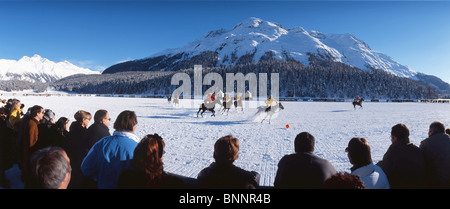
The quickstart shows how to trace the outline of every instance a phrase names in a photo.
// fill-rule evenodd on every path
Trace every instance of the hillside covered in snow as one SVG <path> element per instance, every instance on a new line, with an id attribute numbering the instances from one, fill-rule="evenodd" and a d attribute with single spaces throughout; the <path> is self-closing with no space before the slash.
<path id="1" fill-rule="evenodd" d="M 279 24 L 252 17 L 237 24 L 231 29 L 221 29 L 209 31 L 203 36 L 179 48 L 165 50 L 146 58 L 117 64 L 106 69 L 103 73 L 111 73 L 127 71 L 152 71 L 177 70 L 190 67 L 192 62 L 210 67 L 225 66 L 258 62 L 268 58 L 273 58 L 281 60 L 294 60 L 306 65 L 311 65 L 310 58 L 313 55 L 327 61 L 340 62 L 364 70 L 382 70 L 401 77 L 413 78 L 417 73 L 408 67 L 397 62 L 387 55 L 372 51 L 368 44 L 350 34 L 325 34 L 318 31 L 307 31 L 301 27 L 286 28 Z"/>
<path id="2" fill-rule="evenodd" d="M 79 67 L 67 61 L 59 62 L 56 63 L 40 56 L 36 54 L 31 57 L 25 56 L 18 60 L 14 60 L 0 59 L 0 80 L 6 81 L 7 80 L 16 80 L 32 82 L 32 83 L 37 82 L 45 83 L 55 81 L 62 78 L 72 75 L 77 74 L 100 74 L 100 72 L 94 71 L 84 68 Z"/>

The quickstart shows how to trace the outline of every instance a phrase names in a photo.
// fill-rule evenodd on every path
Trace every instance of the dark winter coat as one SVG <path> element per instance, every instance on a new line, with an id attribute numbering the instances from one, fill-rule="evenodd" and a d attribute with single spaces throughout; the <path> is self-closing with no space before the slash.
<path id="1" fill-rule="evenodd" d="M 333 166 L 326 160 L 319 157 L 310 152 L 300 152 L 294 154 L 286 155 L 280 160 L 274 184 L 274 188 L 289 189 L 318 189 L 323 188 L 324 181 L 337 172 Z"/>
<path id="2" fill-rule="evenodd" d="M 101 123 L 94 123 L 88 128 L 87 133 L 87 138 L 88 144 L 86 154 L 93 145 L 102 138 L 106 136 L 111 136 L 110 131 L 109 133 L 109 128 L 105 125 Z"/>
<path id="3" fill-rule="evenodd" d="M 15 146 L 14 135 L 13 137 L 14 131 L 10 128 L 9 121 L 0 119 L 0 170 L 6 170 L 12 167 L 14 162 L 13 157 L 13 151 L 15 150 Z"/>
<path id="4" fill-rule="evenodd" d="M 39 139 L 35 146 L 36 150 L 37 150 L 54 145 L 51 138 L 50 134 L 51 130 L 50 131 L 51 124 L 44 124 L 40 123 L 38 126 L 39 133 L 38 136 Z"/>
<path id="5" fill-rule="evenodd" d="M 445 188 L 450 189 L 450 136 L 444 133 L 440 133 L 432 136 L 422 141 L 420 145 L 420 149 L 422 150 L 424 156 L 427 175 L 428 182 L 431 188 Z"/>
<path id="6" fill-rule="evenodd" d="M 87 142 L 86 141 L 87 128 L 82 127 L 81 123 L 75 121 L 69 126 L 69 131 L 68 140 L 63 144 L 63 148 L 64 148 L 70 160 L 72 169 L 71 180 L 68 188 L 81 188 L 83 179 L 83 176 L 81 170 L 81 164 L 85 155 L 82 147 L 86 146 Z"/>
<path id="7" fill-rule="evenodd" d="M 28 121 L 30 118 L 30 114 L 25 114 L 22 118 L 19 124 L 19 128 L 17 133 L 15 137 L 15 140 L 18 146 L 17 147 L 17 153 L 16 155 L 21 157 L 18 160 L 19 165 L 23 166 L 23 160 L 22 156 L 24 156 L 24 145 L 25 147 L 24 137 L 25 127 L 28 122 Z"/>
<path id="8" fill-rule="evenodd" d="M 423 155 L 419 147 L 411 143 L 402 143 L 398 141 L 391 144 L 387 151 L 384 155 L 382 160 L 376 164 L 381 167 L 388 179 L 391 189 L 422 189 L 426 187 L 425 170 L 425 163 Z"/>
<path id="9" fill-rule="evenodd" d="M 63 147 L 63 144 L 67 141 L 69 136 L 69 132 L 66 130 L 57 130 L 56 126 L 52 126 L 50 129 L 49 135 L 52 146 L 56 146 Z"/>
<path id="10" fill-rule="evenodd" d="M 83 127 L 82 126 L 81 124 L 75 121 L 74 123 L 73 121 L 69 128 L 68 140 L 64 143 L 63 147 L 67 153 L 72 162 L 73 160 L 71 159 L 78 159 L 82 157 L 81 155 L 80 157 L 81 151 L 80 153 L 80 148 L 85 141 L 86 136 L 87 132 L 87 128 Z"/>
<path id="11" fill-rule="evenodd" d="M 141 170 L 133 169 L 128 169 L 120 174 L 117 188 L 120 189 L 184 189 L 185 187 L 183 181 L 179 178 L 175 176 L 169 174 L 165 172 L 163 172 L 159 179 L 154 181 L 150 183 L 146 182 L 145 171 Z"/>
<path id="12" fill-rule="evenodd" d="M 256 188 L 259 186 L 259 182 L 260 174 L 254 171 L 247 171 L 236 166 L 231 163 L 221 163 L 214 162 L 210 166 L 205 168 L 199 173 L 197 178 L 202 188 L 213 189 L 243 189 Z"/>

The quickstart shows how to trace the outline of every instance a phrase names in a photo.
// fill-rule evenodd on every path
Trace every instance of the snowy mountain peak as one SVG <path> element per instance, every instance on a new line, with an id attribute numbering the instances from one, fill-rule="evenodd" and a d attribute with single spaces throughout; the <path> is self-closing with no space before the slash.
<path id="1" fill-rule="evenodd" d="M 34 54 L 31 58 L 35 60 L 38 60 L 45 59 L 43 58 L 39 55 L 38 54 Z"/>
<path id="2" fill-rule="evenodd" d="M 76 66 L 71 63 L 67 61 L 60 62 L 56 63 L 40 56 L 41 55 L 36 54 L 31 57 L 25 56 L 18 60 L 19 61 L 13 60 L 0 59 L 0 80 L 8 80 L 15 79 L 28 81 L 33 82 L 48 82 L 52 81 L 75 74 L 100 74 L 100 72 L 94 71 Z"/>
<path id="3" fill-rule="evenodd" d="M 273 38 L 269 40 L 273 40 L 279 37 L 281 35 L 286 34 L 289 32 L 285 29 L 284 29 L 282 25 L 275 23 L 267 21 L 264 21 L 258 18 L 253 17 L 243 21 L 235 26 L 232 30 L 233 33 L 236 33 L 242 35 L 250 35 L 269 38 L 267 37 Z"/>
<path id="4" fill-rule="evenodd" d="M 233 27 L 233 30 L 240 27 L 247 28 L 254 28 L 258 27 L 262 22 L 263 24 L 263 20 L 260 19 L 255 17 L 251 17 L 239 23 Z"/>
<path id="5" fill-rule="evenodd" d="M 224 29 L 212 30 L 208 32 L 201 37 L 178 48 L 165 50 L 138 61 L 147 60 L 136 64 L 145 63 L 145 67 L 141 66 L 132 69 L 155 70 L 169 70 L 171 65 L 192 59 L 198 55 L 208 53 L 213 54 L 213 59 L 217 66 L 230 66 L 245 62 L 257 62 L 264 58 L 269 57 L 284 60 L 288 59 L 295 60 L 305 65 L 310 65 L 310 56 L 315 55 L 320 58 L 330 61 L 344 63 L 365 70 L 380 69 L 402 77 L 414 77 L 417 73 L 408 67 L 397 62 L 390 57 L 381 53 L 372 51 L 368 44 L 349 33 L 341 34 L 326 34 L 319 31 L 307 31 L 303 27 L 299 26 L 292 28 L 285 28 L 280 24 L 263 20 L 255 17 L 251 17 L 240 22 L 231 29 Z M 126 71 L 130 64 L 125 64 L 120 66 L 116 65 L 105 70 L 104 73 Z"/>
<path id="6" fill-rule="evenodd" d="M 299 26 L 295 27 L 291 29 L 289 29 L 287 30 L 291 33 L 306 33 L 304 32 L 308 33 L 307 32 L 303 27 Z"/>

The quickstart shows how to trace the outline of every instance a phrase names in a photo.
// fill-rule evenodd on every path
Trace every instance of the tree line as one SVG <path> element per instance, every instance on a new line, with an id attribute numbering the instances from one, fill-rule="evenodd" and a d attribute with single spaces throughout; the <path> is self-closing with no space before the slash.
<path id="1" fill-rule="evenodd" d="M 236 73 L 240 72 L 244 74 L 251 73 L 265 73 L 269 74 L 268 85 L 270 87 L 270 73 L 279 73 L 280 97 L 343 98 L 353 98 L 357 96 L 368 98 L 409 99 L 430 99 L 440 97 L 435 88 L 411 79 L 399 77 L 380 70 L 365 71 L 342 63 L 325 61 L 321 59 L 315 59 L 312 55 L 310 59 L 311 65 L 307 66 L 293 60 L 287 60 L 267 59 L 254 63 L 239 64 L 234 66 L 203 67 L 203 75 L 212 72 L 218 73 L 225 79 L 227 73 Z M 184 72 L 191 76 L 191 81 L 193 86 L 193 68 L 179 70 L 167 71 L 132 71 L 98 75 L 73 75 L 48 84 L 57 90 L 80 93 L 97 94 L 142 94 L 167 95 L 173 92 L 178 86 L 171 85 L 171 78 L 175 73 Z M 203 85 L 203 93 L 212 86 Z M 248 90 L 248 82 L 245 89 Z"/>

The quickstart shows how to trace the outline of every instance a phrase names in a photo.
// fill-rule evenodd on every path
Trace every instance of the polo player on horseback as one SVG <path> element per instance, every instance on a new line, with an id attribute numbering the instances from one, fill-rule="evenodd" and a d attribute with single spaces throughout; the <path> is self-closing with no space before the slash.
<path id="1" fill-rule="evenodd" d="M 273 98 L 271 94 L 268 99 L 267 98 L 265 102 L 267 106 L 267 107 L 265 111 L 266 112 L 270 111 L 272 106 L 275 104 L 273 103 L 278 103 L 278 101 Z"/>
<path id="2" fill-rule="evenodd" d="M 213 101 L 212 96 L 211 98 L 211 94 L 207 94 L 206 96 L 205 103 L 209 103 Z"/>
<path id="3" fill-rule="evenodd" d="M 362 108 L 362 103 L 364 100 L 364 98 L 360 98 L 359 95 L 352 103 L 354 107 L 355 111 L 356 109 L 356 105 L 360 106 L 361 110 Z"/>
<path id="4" fill-rule="evenodd" d="M 237 93 L 234 99 L 237 101 L 239 101 L 241 98 L 241 94 L 239 93 Z"/>
<path id="5" fill-rule="evenodd" d="M 231 98 L 229 94 L 226 94 L 225 97 L 225 102 L 230 102 L 231 100 Z"/>

